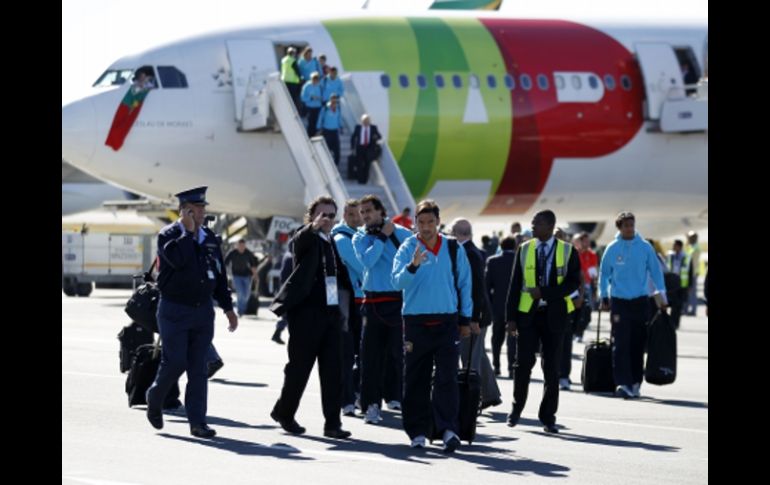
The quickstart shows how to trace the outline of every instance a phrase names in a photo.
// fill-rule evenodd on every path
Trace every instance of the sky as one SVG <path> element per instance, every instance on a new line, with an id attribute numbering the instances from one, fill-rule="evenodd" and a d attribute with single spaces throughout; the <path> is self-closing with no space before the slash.
<path id="1" fill-rule="evenodd" d="M 304 18 L 322 13 L 358 11 L 365 0 L 294 0 L 287 2 L 276 0 L 147 0 L 63 0 L 62 5 L 62 105 L 88 95 L 92 84 L 111 63 L 123 56 L 137 53 L 173 40 L 231 27 L 248 25 L 248 19 L 289 19 L 300 16 Z M 519 1 L 503 0 L 501 11 L 516 17 L 578 19 L 582 18 L 679 20 L 708 18 L 708 0 L 633 0 L 633 2 L 614 0 L 557 0 Z M 426 10 L 432 0 L 368 0 L 370 11 L 403 14 Z M 284 5 L 291 5 L 291 11 L 284 11 Z"/>

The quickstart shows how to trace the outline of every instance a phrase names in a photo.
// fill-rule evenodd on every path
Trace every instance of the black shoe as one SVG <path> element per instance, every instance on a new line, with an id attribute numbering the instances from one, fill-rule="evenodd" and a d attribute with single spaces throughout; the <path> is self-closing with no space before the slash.
<path id="1" fill-rule="evenodd" d="M 164 425 L 163 419 L 162 410 L 153 408 L 148 403 L 146 412 L 147 418 L 151 425 L 156 429 L 162 429 Z"/>
<path id="2" fill-rule="evenodd" d="M 281 332 L 280 330 L 276 330 L 273 335 L 272 334 L 271 340 L 281 345 L 284 345 L 285 343 L 281 338 Z"/>
<path id="3" fill-rule="evenodd" d="M 544 424 L 543 431 L 547 433 L 557 434 L 559 432 L 555 424 Z"/>
<path id="4" fill-rule="evenodd" d="M 507 421 L 507 425 L 510 427 L 515 427 L 518 423 L 520 419 L 520 413 L 518 413 L 514 411 L 512 411 L 508 416 Z"/>
<path id="5" fill-rule="evenodd" d="M 501 375 L 501 371 L 499 367 L 500 366 L 495 366 L 494 369 L 494 374 L 495 376 L 499 376 Z"/>
<path id="6" fill-rule="evenodd" d="M 216 431 L 204 424 L 200 425 L 191 425 L 191 435 L 196 437 L 203 438 L 211 438 L 216 435 Z"/>
<path id="7" fill-rule="evenodd" d="M 270 413 L 270 417 L 275 421 L 278 422 L 281 427 L 286 431 L 292 434 L 305 434 L 306 429 L 298 424 L 295 419 L 286 420 L 279 418 L 275 410 Z"/>
<path id="8" fill-rule="evenodd" d="M 490 407 L 496 406 L 502 404 L 502 400 L 498 398 L 495 399 L 481 402 L 480 409 L 483 410 Z"/>
<path id="9" fill-rule="evenodd" d="M 214 374 L 224 366 L 223 360 L 219 359 L 218 359 L 207 364 L 208 371 L 207 376 L 209 378 L 213 377 Z"/>
<path id="10" fill-rule="evenodd" d="M 344 430 L 340 427 L 340 428 L 324 430 L 324 436 L 331 438 L 340 439 L 347 439 L 351 437 L 351 432 Z"/>

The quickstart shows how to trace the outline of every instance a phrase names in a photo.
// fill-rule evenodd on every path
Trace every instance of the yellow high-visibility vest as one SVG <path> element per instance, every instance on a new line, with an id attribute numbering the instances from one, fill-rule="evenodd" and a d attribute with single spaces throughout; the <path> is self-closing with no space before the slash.
<path id="1" fill-rule="evenodd" d="M 518 310 L 524 313 L 528 313 L 534 301 L 528 290 L 537 287 L 536 276 L 536 253 L 537 239 L 532 239 L 524 243 L 527 247 L 521 248 L 520 253 L 521 259 L 520 263 L 524 279 Z M 565 277 L 567 269 L 567 264 L 569 260 L 573 245 L 564 243 L 562 240 L 556 239 L 556 258 L 557 284 L 561 284 Z M 564 299 L 567 306 L 567 313 L 571 313 L 575 310 L 573 301 L 569 296 L 565 296 Z"/>
<path id="2" fill-rule="evenodd" d="M 292 66 L 295 60 L 293 56 L 287 55 L 281 59 L 281 80 L 285 83 L 291 83 L 298 84 L 300 81 L 299 77 L 296 72 Z"/>
<path id="3" fill-rule="evenodd" d="M 689 270 L 692 252 L 692 251 L 685 253 L 680 269 L 680 275 L 681 287 L 685 288 L 689 287 Z M 673 271 L 673 258 L 674 254 L 669 254 L 668 261 L 668 266 L 669 270 Z"/>

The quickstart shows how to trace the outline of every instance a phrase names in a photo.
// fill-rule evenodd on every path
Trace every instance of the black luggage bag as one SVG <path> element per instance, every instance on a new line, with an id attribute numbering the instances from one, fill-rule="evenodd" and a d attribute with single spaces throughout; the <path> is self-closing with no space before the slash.
<path id="1" fill-rule="evenodd" d="M 152 343 L 139 346 L 135 351 L 133 361 L 125 383 L 125 389 L 128 396 L 128 403 L 129 407 L 142 404 L 147 404 L 145 395 L 147 390 L 154 381 L 161 360 L 160 347 L 159 343 Z M 180 393 L 177 381 L 170 390 L 164 402 L 163 409 L 175 408 L 180 405 L 178 398 Z"/>
<path id="2" fill-rule="evenodd" d="M 245 313 L 247 315 L 257 315 L 259 306 L 259 299 L 253 292 L 249 297 L 246 308 Z"/>
<path id="3" fill-rule="evenodd" d="M 153 344 L 153 333 L 136 322 L 132 322 L 131 324 L 126 326 L 118 333 L 117 337 L 120 343 L 119 356 L 119 360 L 120 372 L 124 373 L 130 370 L 134 354 L 138 347 L 145 344 Z"/>
<path id="4" fill-rule="evenodd" d="M 659 310 L 648 325 L 647 332 L 647 357 L 645 369 L 645 381 L 651 384 L 662 385 L 674 383 L 676 377 L 677 345 L 676 332 L 667 313 Z"/>
<path id="5" fill-rule="evenodd" d="M 581 375 L 581 381 L 584 392 L 614 392 L 615 388 L 612 365 L 612 355 L 611 346 L 609 341 L 600 339 L 601 310 L 600 309 L 597 321 L 597 333 L 596 340 L 587 344 L 585 347 Z"/>
<path id="6" fill-rule="evenodd" d="M 347 180 L 353 180 L 357 179 L 358 166 L 358 162 L 357 158 L 355 154 L 348 155 L 347 164 Z"/>

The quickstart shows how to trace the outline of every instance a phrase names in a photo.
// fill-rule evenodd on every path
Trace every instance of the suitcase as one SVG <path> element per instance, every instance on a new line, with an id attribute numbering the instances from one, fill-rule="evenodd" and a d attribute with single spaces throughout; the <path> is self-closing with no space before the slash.
<path id="1" fill-rule="evenodd" d="M 129 407 L 142 404 L 147 404 L 145 395 L 147 390 L 151 385 L 155 379 L 161 358 L 160 349 L 160 343 L 143 344 L 136 349 L 130 370 L 126 379 L 125 390 L 128 396 Z M 164 402 L 163 409 L 175 408 L 182 404 L 178 401 L 179 393 L 178 381 L 170 390 Z"/>
<path id="2" fill-rule="evenodd" d="M 247 315 L 257 315 L 259 306 L 259 300 L 256 295 L 252 293 L 249 298 L 246 308 L 245 313 Z"/>
<path id="3" fill-rule="evenodd" d="M 587 344 L 585 347 L 581 375 L 581 381 L 584 392 L 614 392 L 615 388 L 612 365 L 612 355 L 611 346 L 609 341 L 600 339 L 601 309 L 598 316 L 596 340 Z"/>
<path id="4" fill-rule="evenodd" d="M 659 310 L 648 325 L 647 332 L 647 357 L 645 369 L 645 381 L 651 384 L 664 385 L 674 383 L 676 376 L 677 346 L 676 331 L 671 322 L 668 314 Z"/>
<path id="5" fill-rule="evenodd" d="M 136 322 L 133 322 L 125 327 L 116 335 L 120 343 L 119 356 L 119 360 L 120 372 L 124 373 L 130 370 L 134 353 L 140 345 L 153 343 L 153 333 Z"/>
<path id="6" fill-rule="evenodd" d="M 348 156 L 347 163 L 347 179 L 351 180 L 355 180 L 357 177 L 357 158 L 354 153 Z"/>
<path id="7" fill-rule="evenodd" d="M 470 369 L 470 365 L 464 369 L 458 369 L 458 373 L 457 377 L 459 392 L 458 435 L 460 440 L 467 441 L 470 446 L 476 437 L 477 418 L 480 413 L 481 396 L 481 390 L 480 377 L 476 371 Z M 436 429 L 434 421 L 431 420 L 430 442 L 443 439 L 443 430 Z M 471 335 L 470 349 L 468 363 L 471 362 L 472 353 L 475 336 Z"/>

